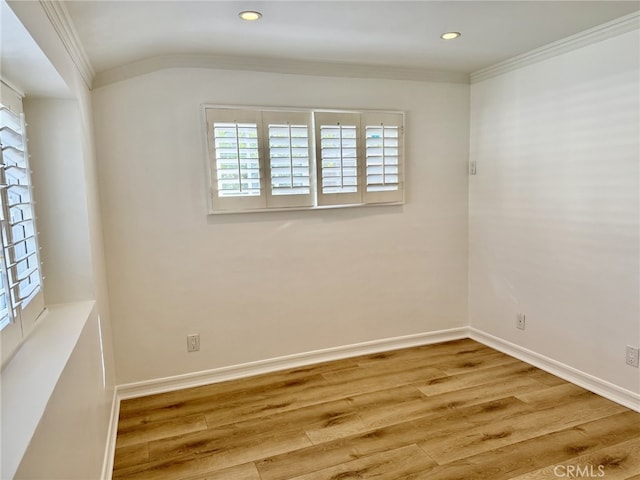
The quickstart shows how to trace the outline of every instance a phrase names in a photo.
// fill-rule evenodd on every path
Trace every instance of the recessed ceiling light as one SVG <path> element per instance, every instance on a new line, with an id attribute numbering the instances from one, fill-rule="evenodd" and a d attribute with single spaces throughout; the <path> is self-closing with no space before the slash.
<path id="1" fill-rule="evenodd" d="M 239 13 L 239 17 L 243 20 L 248 21 L 255 21 L 259 20 L 262 16 L 261 12 L 255 11 L 243 11 Z"/>
<path id="2" fill-rule="evenodd" d="M 445 40 L 450 40 L 455 39 L 461 36 L 461 33 L 457 32 L 446 32 L 441 35 L 441 38 Z"/>

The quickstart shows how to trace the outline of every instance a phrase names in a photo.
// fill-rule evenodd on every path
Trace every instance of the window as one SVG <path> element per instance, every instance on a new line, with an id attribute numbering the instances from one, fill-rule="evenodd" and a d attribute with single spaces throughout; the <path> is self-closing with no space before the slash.
<path id="1" fill-rule="evenodd" d="M 373 204 L 402 204 L 404 197 L 402 143 L 403 135 L 403 114 L 396 112 L 374 112 L 267 110 L 228 107 L 205 107 L 210 173 L 210 213 L 221 213 L 293 208 L 302 209 Z"/>
<path id="2" fill-rule="evenodd" d="M 0 104 L 0 250 L 0 332 L 2 343 L 2 364 L 14 352 L 44 309 L 41 273 L 29 166 L 25 135 L 25 124 L 21 98 L 2 83 L 2 100 Z"/>

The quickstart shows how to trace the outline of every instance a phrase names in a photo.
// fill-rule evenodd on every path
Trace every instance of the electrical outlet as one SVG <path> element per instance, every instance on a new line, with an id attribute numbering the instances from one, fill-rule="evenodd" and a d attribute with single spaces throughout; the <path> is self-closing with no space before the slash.
<path id="1" fill-rule="evenodd" d="M 190 352 L 198 351 L 200 348 L 200 338 L 199 334 L 189 334 L 191 335 L 187 335 L 187 351 Z"/>
<path id="2" fill-rule="evenodd" d="M 626 346 L 626 364 L 637 368 L 639 367 L 639 363 L 640 349 L 636 347 L 630 346 Z"/>
<path id="3" fill-rule="evenodd" d="M 523 330 L 525 330 L 525 326 L 526 318 L 525 314 L 519 313 L 517 316 L 517 321 L 516 325 L 518 329 Z"/>

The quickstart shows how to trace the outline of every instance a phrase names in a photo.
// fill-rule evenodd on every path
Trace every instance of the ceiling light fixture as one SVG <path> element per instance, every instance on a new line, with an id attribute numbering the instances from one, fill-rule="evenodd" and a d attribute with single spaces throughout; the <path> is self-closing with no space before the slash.
<path id="1" fill-rule="evenodd" d="M 457 38 L 461 36 L 461 33 L 457 32 L 446 32 L 441 35 L 441 38 L 445 40 L 452 40 Z"/>
<path id="2" fill-rule="evenodd" d="M 259 20 L 262 16 L 261 12 L 255 11 L 243 11 L 239 13 L 239 17 L 243 20 L 248 21 L 255 21 Z"/>

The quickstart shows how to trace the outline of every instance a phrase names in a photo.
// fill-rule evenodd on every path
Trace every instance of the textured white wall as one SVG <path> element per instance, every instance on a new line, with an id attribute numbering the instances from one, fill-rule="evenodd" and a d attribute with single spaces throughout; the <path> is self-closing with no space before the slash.
<path id="1" fill-rule="evenodd" d="M 372 340 L 463 326 L 467 318 L 467 182 L 469 85 L 336 78 L 196 69 L 165 70 L 96 89 L 93 98 L 100 187 L 103 212 L 118 383 L 139 381 Z M 407 204 L 403 206 L 315 211 L 207 216 L 206 160 L 201 112 L 202 103 L 349 108 L 397 109 L 406 111 Z M 186 353 L 186 334 L 201 333 L 201 351 Z"/>
<path id="2" fill-rule="evenodd" d="M 624 364 L 625 345 L 640 345 L 639 272 L 639 182 L 640 164 L 639 35 L 636 30 L 473 85 L 471 101 L 471 159 L 477 161 L 478 174 L 469 181 L 469 313 L 472 326 L 627 389 L 640 393 L 640 371 Z M 525 332 L 515 329 L 516 313 L 526 313 L 527 325 Z"/>

